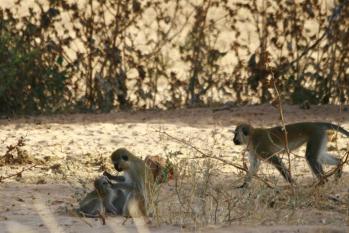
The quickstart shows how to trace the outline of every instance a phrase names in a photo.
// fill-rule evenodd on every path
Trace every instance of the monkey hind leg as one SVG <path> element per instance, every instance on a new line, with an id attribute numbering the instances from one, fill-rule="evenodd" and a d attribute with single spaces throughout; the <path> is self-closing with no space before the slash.
<path id="1" fill-rule="evenodd" d="M 321 154 L 319 160 L 320 163 L 324 164 L 337 166 L 336 169 L 335 177 L 338 178 L 340 178 L 342 175 L 342 163 L 341 159 L 337 158 L 333 155 L 327 152 L 325 152 Z"/>
<path id="2" fill-rule="evenodd" d="M 138 194 L 132 193 L 127 200 L 125 205 L 124 208 L 123 215 L 126 217 L 136 218 L 139 217 L 146 216 L 146 212 L 144 199 Z"/>
<path id="3" fill-rule="evenodd" d="M 291 177 L 291 175 L 289 171 L 284 164 L 280 158 L 276 156 L 272 156 L 272 157 L 268 159 L 268 162 L 275 166 L 277 169 L 285 179 L 287 182 L 292 183 L 293 183 L 293 181 Z"/>
<path id="4" fill-rule="evenodd" d="M 93 192 L 88 193 L 84 199 L 79 203 L 79 208 L 75 210 L 80 216 L 93 218 L 97 218 L 100 214 L 104 213 L 104 207 L 102 202 L 97 196 L 97 192 L 95 191 L 91 191 Z"/>
<path id="5" fill-rule="evenodd" d="M 141 201 L 136 199 L 133 199 L 129 201 L 128 206 L 128 212 L 129 214 L 132 218 L 146 216 L 145 209 L 144 210 L 144 205 Z"/>
<path id="6" fill-rule="evenodd" d="M 324 179 L 324 172 L 321 164 L 319 160 L 320 160 L 320 155 L 324 150 L 324 146 L 326 142 L 325 140 L 326 134 L 321 134 L 323 135 L 317 135 L 308 141 L 306 149 L 306 154 L 305 156 L 308 163 L 311 169 L 314 174 L 320 181 L 322 184 L 325 180 Z"/>
<path id="7" fill-rule="evenodd" d="M 113 200 L 111 204 L 116 208 L 117 215 L 122 215 L 123 213 L 123 209 L 125 205 L 126 201 L 125 195 L 120 191 L 119 193 L 118 191 L 118 197 Z"/>

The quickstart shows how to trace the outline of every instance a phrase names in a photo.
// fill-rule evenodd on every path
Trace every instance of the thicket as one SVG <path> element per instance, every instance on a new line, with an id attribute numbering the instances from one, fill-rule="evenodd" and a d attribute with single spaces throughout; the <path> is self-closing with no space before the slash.
<path id="1" fill-rule="evenodd" d="M 36 113 L 64 111 L 97 111 L 108 112 L 114 109 L 176 108 L 186 106 L 214 105 L 229 102 L 237 104 L 274 102 L 274 83 L 285 101 L 296 104 L 306 101 L 312 104 L 349 104 L 349 10 L 348 1 L 319 1 L 315 0 L 289 1 L 266 0 L 236 1 L 203 0 L 199 1 L 175 0 L 157 1 L 119 0 L 83 0 L 77 1 L 55 0 L 17 1 L 9 7 L 0 6 L 0 114 Z"/>

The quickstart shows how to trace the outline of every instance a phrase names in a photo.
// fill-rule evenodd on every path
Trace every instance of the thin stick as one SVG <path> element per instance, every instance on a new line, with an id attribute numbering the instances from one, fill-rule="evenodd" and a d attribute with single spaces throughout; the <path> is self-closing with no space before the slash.
<path id="1" fill-rule="evenodd" d="M 273 72 L 271 72 L 271 73 L 273 80 L 272 80 L 275 91 L 277 96 L 278 102 L 278 107 L 281 121 L 282 125 L 283 133 L 284 131 L 284 136 L 285 150 L 287 154 L 288 160 L 288 168 L 291 179 L 292 179 L 291 167 L 291 163 L 290 152 L 288 144 L 288 133 L 287 133 L 285 121 L 284 114 L 282 106 L 282 100 L 280 94 L 276 85 L 276 83 Z M 292 186 L 292 183 L 291 184 Z"/>
<path id="2" fill-rule="evenodd" d="M 106 223 L 106 219 L 105 215 L 106 209 L 105 211 L 104 203 L 103 206 L 102 211 L 98 211 L 98 218 L 100 218 L 102 222 L 102 225 L 105 225 Z M 99 190 L 96 187 L 96 191 L 99 201 L 101 201 L 103 204 L 103 199 L 101 194 Z"/>
<path id="3" fill-rule="evenodd" d="M 201 154 L 201 157 L 197 157 L 197 159 L 202 158 L 207 158 L 214 159 L 220 161 L 225 164 L 232 166 L 237 169 L 241 170 L 247 173 L 248 171 L 249 170 L 237 164 L 230 162 L 218 157 L 209 155 L 205 153 L 201 150 L 195 146 L 186 141 L 182 139 L 177 138 L 171 135 L 166 132 L 158 130 L 155 131 L 162 134 L 163 134 L 172 139 L 189 147 Z M 274 187 L 265 180 L 257 175 L 254 175 L 257 179 L 261 181 L 265 184 L 270 188 L 272 188 Z"/>
<path id="4" fill-rule="evenodd" d="M 74 216 L 79 218 L 82 222 L 86 223 L 88 226 L 92 228 L 93 226 L 92 224 L 85 220 L 84 213 L 82 212 L 81 211 L 79 215 L 77 212 L 73 211 L 69 212 Z"/>
<path id="5" fill-rule="evenodd" d="M 24 168 L 20 171 L 10 175 L 3 177 L 4 176 L 0 176 L 0 182 L 1 182 L 6 179 L 8 179 L 12 177 L 21 175 L 24 171 L 27 171 L 38 166 L 39 165 L 35 164 L 29 167 L 25 168 Z"/>
<path id="6" fill-rule="evenodd" d="M 98 212 L 98 218 L 100 218 L 102 222 L 102 225 L 106 225 L 106 218 L 104 213 Z"/>
<path id="7" fill-rule="evenodd" d="M 326 179 L 336 173 L 341 169 L 342 169 L 343 165 L 347 163 L 349 159 L 349 152 L 348 150 L 344 156 L 344 159 L 336 168 L 331 171 L 330 171 L 326 174 L 325 175 L 323 178 L 323 180 Z"/>

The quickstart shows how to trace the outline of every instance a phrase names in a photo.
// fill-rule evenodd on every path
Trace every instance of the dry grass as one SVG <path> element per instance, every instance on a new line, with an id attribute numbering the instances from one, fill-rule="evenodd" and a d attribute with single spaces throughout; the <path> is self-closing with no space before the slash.
<path id="1" fill-rule="evenodd" d="M 344 164 L 344 176 L 336 183 L 331 176 L 325 186 L 317 186 L 304 159 L 304 148 L 291 154 L 291 168 L 296 184 L 293 189 L 286 183 L 273 167 L 264 163 L 249 189 L 237 189 L 245 173 L 245 163 L 243 147 L 233 147 L 231 129 L 239 120 L 240 114 L 257 119 L 260 125 L 276 124 L 270 119 L 277 119 L 278 113 L 270 114 L 270 109 L 254 107 L 254 111 L 249 108 L 241 108 L 231 112 L 214 113 L 200 109 L 193 110 L 188 114 L 187 110 L 164 113 L 154 113 L 158 118 L 145 113 L 127 115 L 124 120 L 114 115 L 91 115 L 92 122 L 80 119 L 73 121 L 80 116 L 70 116 L 57 119 L 37 118 L 24 122 L 20 119 L 8 124 L 3 124 L 1 130 L 3 144 L 1 154 L 6 155 L 9 148 L 15 147 L 22 135 L 26 135 L 23 146 L 18 147 L 18 151 L 25 151 L 26 157 L 33 164 L 13 163 L 2 164 L 0 176 L 9 177 L 1 181 L 0 192 L 9 203 L 0 203 L 0 207 L 6 211 L 0 213 L 0 225 L 5 227 L 14 222 L 39 232 L 53 232 L 42 219 L 46 216 L 55 221 L 65 233 L 74 229 L 78 232 L 112 232 L 113 226 L 121 227 L 123 219 L 107 217 L 105 226 L 90 219 L 80 219 L 69 212 L 92 187 L 93 179 L 106 170 L 114 172 L 109 159 L 110 153 L 118 147 L 125 147 L 144 158 L 147 155 L 159 155 L 169 159 L 176 167 L 175 179 L 167 184 L 161 184 L 154 189 L 149 208 L 154 226 L 177 227 L 174 229 L 199 230 L 210 226 L 263 225 L 271 226 L 290 225 L 342 226 L 348 224 L 348 165 Z M 290 112 L 298 119 L 325 119 L 329 112 L 314 108 L 311 113 L 286 107 L 285 116 L 291 116 Z M 348 150 L 346 138 L 339 135 L 329 143 L 329 150 L 344 157 Z M 130 220 L 125 224 L 126 229 L 133 229 L 134 224 Z M 108 137 L 116 141 L 126 138 L 122 143 L 110 143 Z M 165 118 L 169 121 L 178 120 L 172 125 L 166 123 Z M 330 117 L 337 120 L 341 114 Z M 217 125 L 210 124 L 212 118 Z M 136 115 L 142 119 L 136 121 Z M 282 155 L 286 161 L 288 155 Z M 325 171 L 332 171 L 327 166 Z M 18 154 L 12 153 L 14 159 Z M 190 121 L 197 118 L 196 123 Z M 343 122 L 349 120 L 344 117 Z"/>
<path id="2" fill-rule="evenodd" d="M 154 203 L 156 210 L 155 217 L 158 223 L 163 223 L 190 226 L 194 228 L 199 228 L 212 224 L 230 224 L 234 222 L 269 225 L 280 224 L 306 224 L 319 222 L 329 224 L 334 224 L 339 222 L 348 222 L 348 204 L 349 192 L 344 188 L 346 183 L 343 179 L 336 182 L 332 180 L 321 187 L 317 185 L 315 179 L 305 178 L 298 178 L 297 183 L 294 187 L 284 184 L 279 175 L 273 167 L 267 166 L 264 170 L 264 175 L 261 175 L 268 184 L 273 184 L 271 188 L 256 179 L 249 189 L 240 189 L 234 188 L 242 181 L 243 172 L 228 174 L 223 173 L 229 164 L 222 162 L 220 157 L 199 159 L 202 155 L 196 149 L 192 148 L 190 153 L 182 158 L 176 158 L 174 162 L 177 166 L 178 175 L 173 183 L 167 187 L 167 191 L 163 198 L 159 197 Z M 307 216 L 307 211 L 325 211 L 336 212 L 336 215 L 329 218 L 325 215 L 322 219 L 313 220 L 313 216 Z M 302 163 L 298 158 L 291 159 L 291 164 Z M 215 151 L 214 144 L 205 151 Z"/>

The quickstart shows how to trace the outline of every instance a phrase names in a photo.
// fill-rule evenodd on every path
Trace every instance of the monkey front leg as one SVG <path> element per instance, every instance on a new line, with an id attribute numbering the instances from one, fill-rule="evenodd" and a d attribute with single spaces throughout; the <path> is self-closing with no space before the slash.
<path id="1" fill-rule="evenodd" d="M 125 177 L 123 176 L 115 176 L 110 174 L 109 172 L 105 171 L 103 173 L 104 176 L 108 177 L 108 179 L 113 180 L 119 182 L 125 182 Z"/>
<path id="2" fill-rule="evenodd" d="M 249 167 L 247 172 L 244 178 L 244 183 L 241 185 L 237 187 L 239 188 L 243 188 L 248 187 L 249 183 L 251 182 L 252 178 L 257 172 L 260 165 L 260 162 L 257 157 L 255 153 L 251 152 L 250 151 L 248 155 L 249 161 Z"/>
<path id="3" fill-rule="evenodd" d="M 104 204 L 106 211 L 113 214 L 114 215 L 118 215 L 122 214 L 122 210 L 119 209 L 114 206 L 113 202 L 115 197 L 110 196 L 105 199 Z"/>
<path id="4" fill-rule="evenodd" d="M 294 182 L 291 176 L 290 172 L 286 167 L 280 158 L 276 156 L 271 156 L 267 161 L 276 167 L 277 169 L 288 183 L 294 183 Z"/>
<path id="5" fill-rule="evenodd" d="M 121 189 L 127 192 L 134 192 L 136 189 L 134 185 L 133 184 L 125 183 L 113 183 L 112 186 L 113 189 Z"/>

